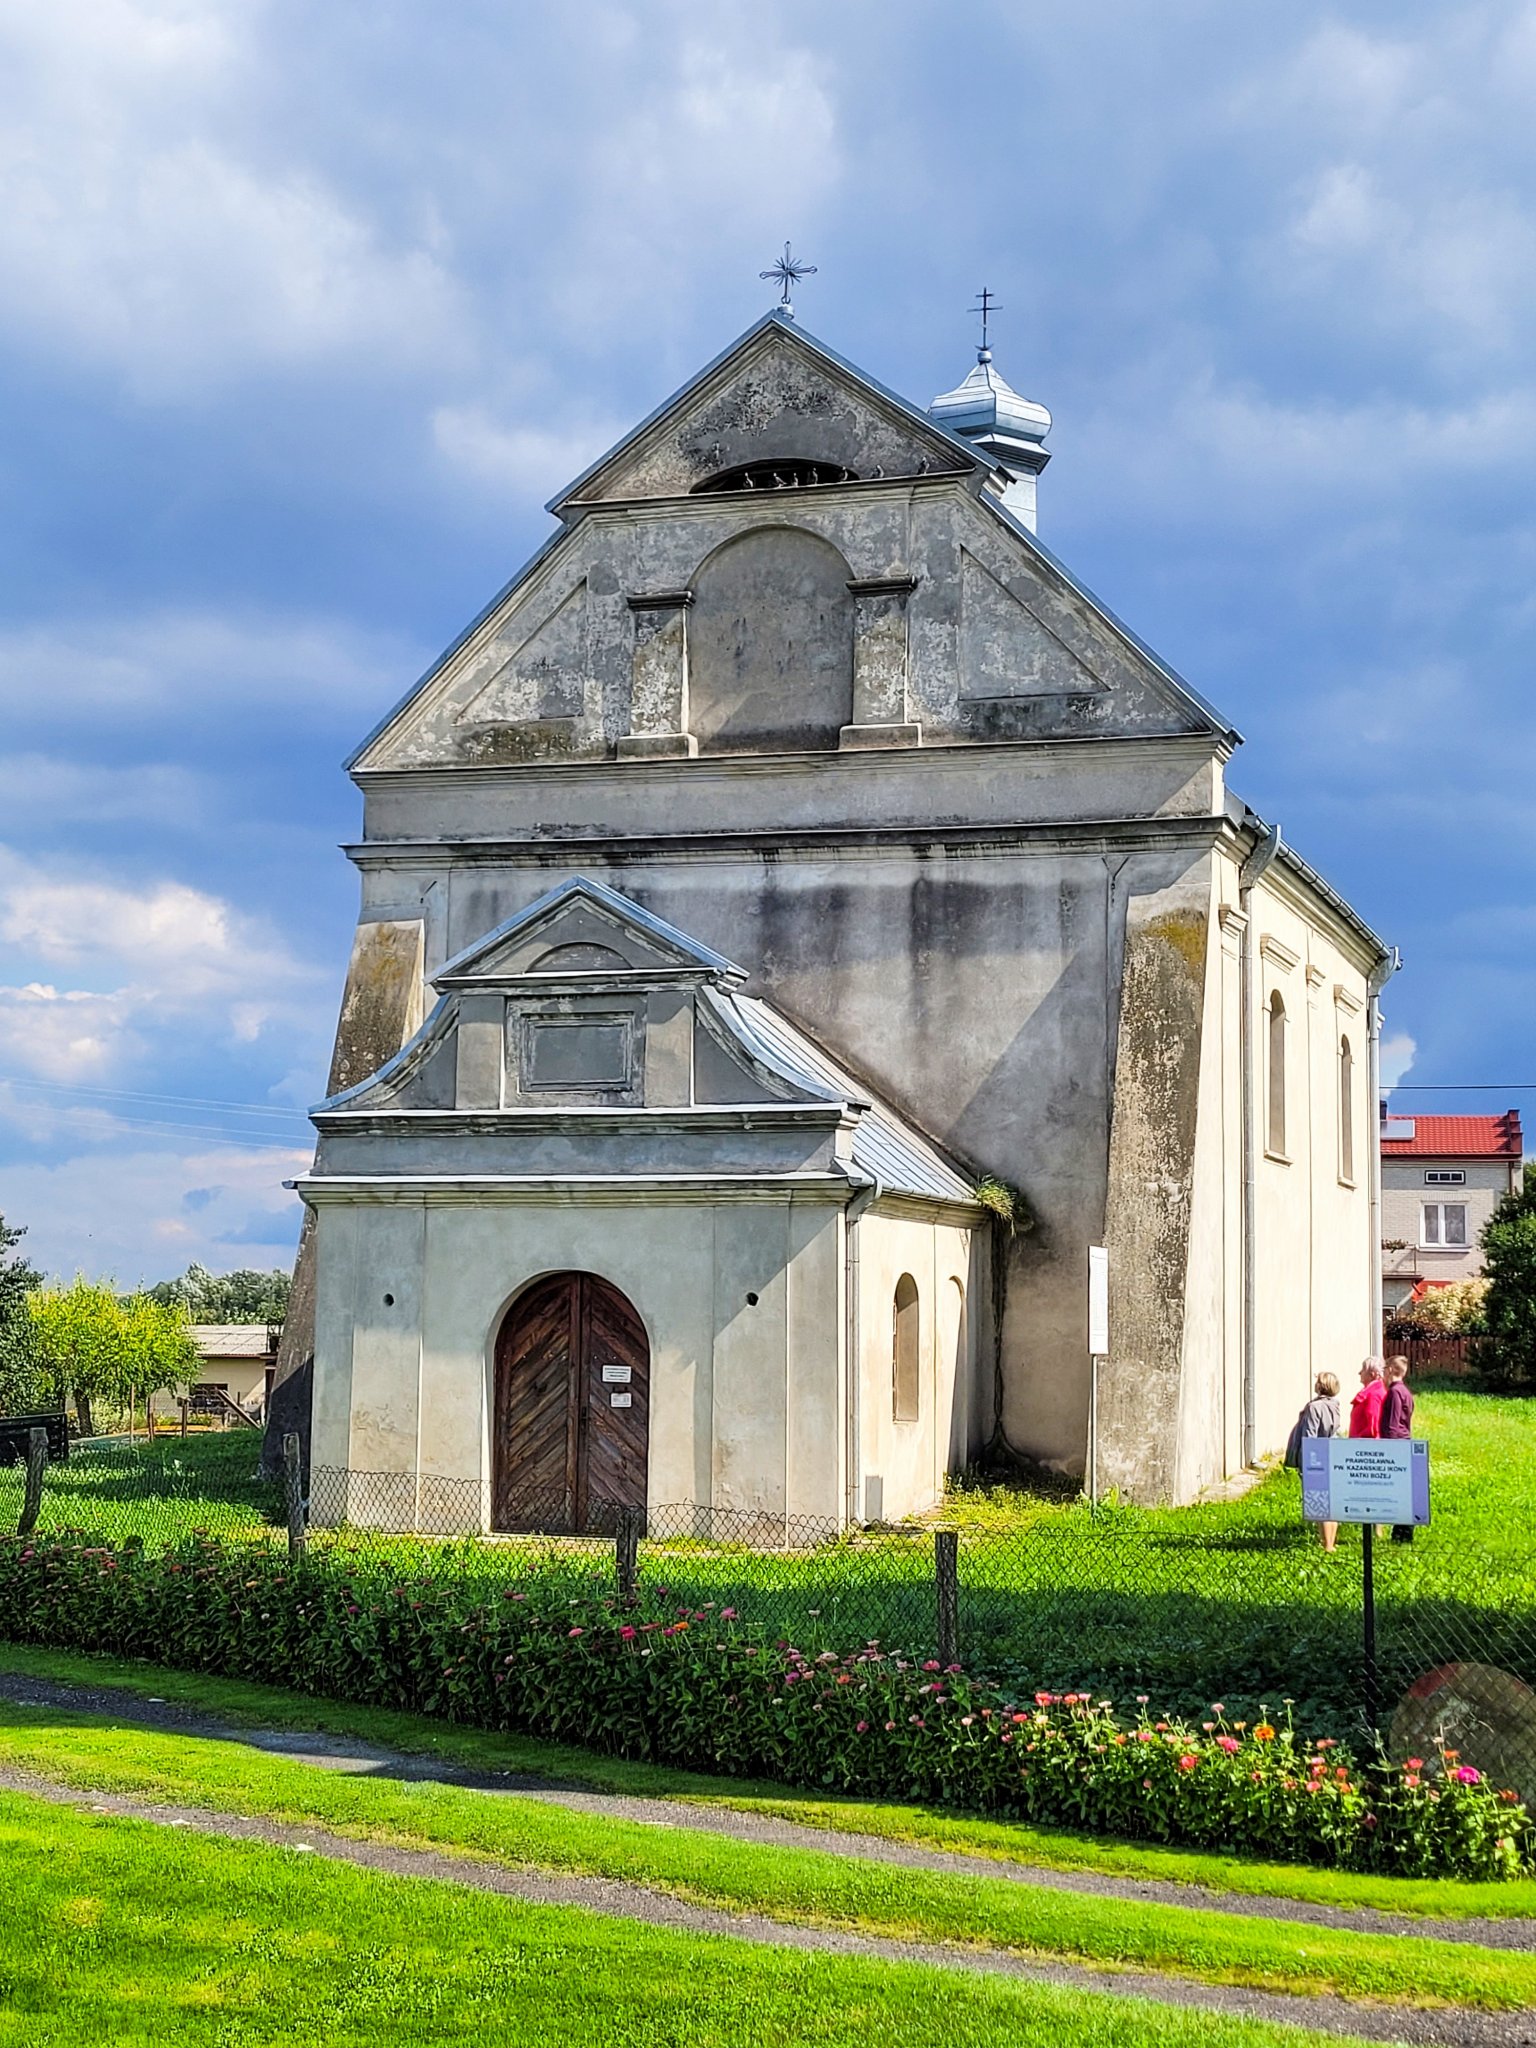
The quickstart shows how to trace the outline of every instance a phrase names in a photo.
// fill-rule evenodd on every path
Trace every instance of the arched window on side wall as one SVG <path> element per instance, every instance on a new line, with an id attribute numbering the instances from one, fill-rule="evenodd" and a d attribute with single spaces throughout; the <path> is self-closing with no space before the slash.
<path id="1" fill-rule="evenodd" d="M 1339 1059 L 1340 1174 L 1340 1178 L 1353 1184 L 1355 1177 L 1353 1054 L 1348 1035 L 1341 1037 Z"/>
<path id="2" fill-rule="evenodd" d="M 1282 995 L 1277 989 L 1271 996 L 1268 1012 L 1268 1104 L 1266 1148 L 1271 1154 L 1286 1156 L 1286 1055 L 1287 1017 Z"/>
<path id="3" fill-rule="evenodd" d="M 892 1373 L 894 1419 L 898 1422 L 914 1422 L 919 1416 L 920 1309 L 917 1285 L 910 1274 L 903 1274 L 898 1281 L 894 1292 Z"/>

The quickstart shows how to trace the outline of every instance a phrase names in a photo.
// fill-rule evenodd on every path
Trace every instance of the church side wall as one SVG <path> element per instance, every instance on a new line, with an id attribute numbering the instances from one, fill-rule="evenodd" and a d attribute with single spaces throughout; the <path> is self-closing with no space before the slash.
<path id="1" fill-rule="evenodd" d="M 1369 1148 L 1376 1136 L 1369 1087 L 1366 972 L 1283 872 L 1272 869 L 1249 899 L 1254 988 L 1254 1109 L 1258 1119 L 1254 1253 L 1257 1314 L 1255 1448 L 1259 1456 L 1280 1449 L 1318 1371 L 1335 1371 L 1346 1394 L 1354 1387 L 1360 1359 L 1375 1349 L 1370 1284 Z M 1276 995 L 1284 1008 L 1285 1131 L 1282 1144 L 1268 1128 L 1271 1024 Z M 1353 1177 L 1346 1177 L 1341 1136 L 1340 1042 L 1348 1038 L 1353 1056 Z"/>

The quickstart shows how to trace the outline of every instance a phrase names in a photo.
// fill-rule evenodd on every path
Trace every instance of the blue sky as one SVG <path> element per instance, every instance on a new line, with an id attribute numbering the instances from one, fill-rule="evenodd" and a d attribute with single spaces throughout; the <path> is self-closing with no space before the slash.
<path id="1" fill-rule="evenodd" d="M 1536 594 L 1536 6 L 1120 4 L 647 0 L 574 9 L 458 0 L 0 0 L 0 927 L 0 1204 L 46 1267 L 152 1279 L 185 1266 L 285 1262 L 298 1214 L 279 1184 L 306 1156 L 301 1107 L 319 1093 L 356 903 L 352 871 L 335 849 L 359 817 L 340 759 L 544 536 L 552 492 L 768 305 L 757 275 L 789 237 L 820 268 L 797 298 L 808 327 L 921 403 L 970 364 L 969 301 L 984 282 L 999 295 L 998 366 L 1055 413 L 1041 537 L 1247 733 L 1231 779 L 1407 956 L 1387 1024 L 1412 1081 L 1532 1081 L 1536 707 L 1529 684 Z M 1402 1096 L 1402 1105 L 1501 1108 L 1505 1098 Z"/>

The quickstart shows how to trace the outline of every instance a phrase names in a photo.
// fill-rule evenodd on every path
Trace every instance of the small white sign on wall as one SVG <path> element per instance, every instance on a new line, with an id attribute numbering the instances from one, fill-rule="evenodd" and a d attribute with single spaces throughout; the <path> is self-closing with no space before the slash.
<path id="1" fill-rule="evenodd" d="M 1091 1357 L 1107 1357 L 1110 1349 L 1109 1324 L 1109 1254 L 1106 1247 L 1090 1246 L 1088 1250 L 1088 1349 Z"/>
<path id="2" fill-rule="evenodd" d="M 605 1383 L 626 1385 L 630 1383 L 632 1370 L 628 1365 L 606 1364 L 602 1368 L 602 1378 Z"/>
<path id="3" fill-rule="evenodd" d="M 627 1392 L 615 1392 L 610 1395 L 610 1406 L 614 1409 L 628 1409 L 632 1403 L 632 1395 Z"/>

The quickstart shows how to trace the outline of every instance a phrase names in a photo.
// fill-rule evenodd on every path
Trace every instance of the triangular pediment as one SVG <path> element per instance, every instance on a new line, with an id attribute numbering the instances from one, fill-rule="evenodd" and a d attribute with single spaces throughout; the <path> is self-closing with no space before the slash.
<path id="1" fill-rule="evenodd" d="M 962 545 L 960 603 L 960 695 L 964 701 L 1000 701 L 1029 697 L 1096 694 L 1107 688 L 1097 665 L 1091 665 L 1042 619 L 1038 610 L 1001 574 L 994 574 Z"/>
<path id="2" fill-rule="evenodd" d="M 860 480 L 934 474 L 970 474 L 991 465 L 964 443 L 781 316 L 769 316 L 693 379 L 549 505 L 563 517 L 592 504 L 687 495 L 709 479 L 751 464 L 804 462 L 833 466 Z"/>
<path id="3" fill-rule="evenodd" d="M 624 895 L 588 878 L 577 877 L 562 884 L 446 962 L 432 978 L 435 988 L 450 989 L 531 977 L 603 979 L 621 975 L 696 973 L 728 983 L 744 980 L 744 970 Z"/>
<path id="4" fill-rule="evenodd" d="M 495 650 L 501 657 L 488 678 L 454 715 L 458 726 L 520 725 L 538 721 L 576 717 L 581 713 L 590 665 L 588 653 L 588 587 L 584 578 L 557 600 L 542 620 L 524 622 L 524 636 L 506 653 L 504 640 Z"/>

